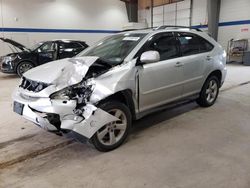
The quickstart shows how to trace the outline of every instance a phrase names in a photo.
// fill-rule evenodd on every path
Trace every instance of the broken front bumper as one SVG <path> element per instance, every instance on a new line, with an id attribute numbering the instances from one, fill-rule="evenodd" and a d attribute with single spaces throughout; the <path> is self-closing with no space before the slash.
<path id="1" fill-rule="evenodd" d="M 38 125 L 45 130 L 54 132 L 57 131 L 64 131 L 64 130 L 76 132 L 84 137 L 91 138 L 100 128 L 108 123 L 119 120 L 116 117 L 91 104 L 87 104 L 84 108 L 84 110 L 81 116 L 75 114 L 74 111 L 77 105 L 75 100 L 64 100 L 45 98 L 39 98 L 31 97 L 27 96 L 16 90 L 13 95 L 14 105 L 14 111 L 28 120 Z M 59 125 L 54 123 L 49 117 L 51 114 L 59 116 Z"/>

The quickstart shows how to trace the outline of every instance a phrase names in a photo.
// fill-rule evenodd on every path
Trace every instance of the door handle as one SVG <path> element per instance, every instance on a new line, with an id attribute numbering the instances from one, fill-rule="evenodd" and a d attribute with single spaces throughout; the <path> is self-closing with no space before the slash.
<path id="1" fill-rule="evenodd" d="M 177 62 L 175 65 L 175 67 L 182 67 L 184 65 L 180 62 Z"/>
<path id="2" fill-rule="evenodd" d="M 206 59 L 208 61 L 209 61 L 213 58 L 211 56 L 207 56 Z"/>

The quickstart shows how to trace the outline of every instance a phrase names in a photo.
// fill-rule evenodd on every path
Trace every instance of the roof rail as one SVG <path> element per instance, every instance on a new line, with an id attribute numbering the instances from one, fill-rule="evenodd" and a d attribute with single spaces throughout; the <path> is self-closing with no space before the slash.
<path id="1" fill-rule="evenodd" d="M 176 28 L 174 29 L 182 28 L 193 29 L 200 32 L 203 32 L 201 29 L 193 27 L 183 26 L 169 25 L 163 25 L 156 28 L 156 30 L 158 30 L 170 28 Z"/>
<path id="2" fill-rule="evenodd" d="M 125 29 L 120 31 L 119 34 L 120 32 L 124 32 L 135 31 L 140 30 L 153 29 L 157 29 L 157 27 L 146 27 L 148 28 L 143 28 L 129 29 Z"/>

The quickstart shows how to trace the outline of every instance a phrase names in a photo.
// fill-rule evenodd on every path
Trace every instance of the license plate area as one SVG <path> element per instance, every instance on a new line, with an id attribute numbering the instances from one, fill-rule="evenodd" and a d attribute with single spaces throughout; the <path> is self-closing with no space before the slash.
<path id="1" fill-rule="evenodd" d="M 22 104 L 18 102 L 14 101 L 13 110 L 15 112 L 18 114 L 22 115 L 23 113 L 24 104 Z"/>

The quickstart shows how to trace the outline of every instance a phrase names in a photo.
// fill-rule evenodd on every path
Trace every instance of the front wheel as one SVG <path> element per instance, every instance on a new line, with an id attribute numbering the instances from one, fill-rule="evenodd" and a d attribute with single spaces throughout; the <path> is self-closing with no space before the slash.
<path id="1" fill-rule="evenodd" d="M 97 150 L 106 152 L 115 149 L 121 145 L 124 142 L 128 135 L 131 125 L 132 120 L 130 111 L 127 106 L 122 103 L 115 101 L 109 101 L 111 102 L 106 102 L 100 105 L 99 107 L 103 110 L 117 117 L 120 120 L 113 122 L 109 123 L 100 128 L 91 139 L 91 141 Z"/>
<path id="2" fill-rule="evenodd" d="M 33 68 L 34 67 L 32 63 L 27 61 L 28 62 L 24 61 L 25 62 L 21 62 L 17 67 L 17 73 L 21 78 L 23 74 L 27 71 Z"/>
<path id="3" fill-rule="evenodd" d="M 204 107 L 207 107 L 212 106 L 215 102 L 218 96 L 219 92 L 219 81 L 217 77 L 216 76 L 212 76 L 208 78 L 203 86 L 201 91 L 200 94 L 199 99 L 198 97 L 197 102 L 200 106 Z"/>

